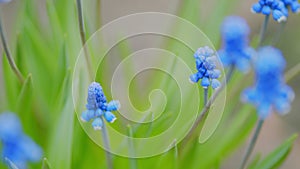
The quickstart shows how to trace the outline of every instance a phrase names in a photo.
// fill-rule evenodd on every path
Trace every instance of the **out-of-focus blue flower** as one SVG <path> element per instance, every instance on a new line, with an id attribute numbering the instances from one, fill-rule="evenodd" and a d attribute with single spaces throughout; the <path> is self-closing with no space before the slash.
<path id="1" fill-rule="evenodd" d="M 113 123 L 116 119 L 115 115 L 110 111 L 115 111 L 119 109 L 120 105 L 119 101 L 115 101 L 115 100 L 111 101 L 108 103 L 101 86 L 100 84 L 96 82 L 92 82 L 89 87 L 88 90 L 87 104 L 86 106 L 87 110 L 82 113 L 81 116 L 81 120 L 85 122 L 87 122 L 93 119 L 92 126 L 95 130 L 99 130 L 101 129 L 103 125 L 102 116 L 106 119 L 107 122 Z"/>
<path id="2" fill-rule="evenodd" d="M 249 26 L 248 25 L 246 21 L 242 18 L 238 16 L 230 16 L 225 18 L 221 27 L 222 41 L 222 47 L 218 52 L 218 54 L 224 66 L 233 66 L 240 70 L 241 71 L 246 72 L 250 70 L 250 61 L 255 52 L 254 51 L 250 46 L 249 48 L 248 36 L 250 32 Z"/>
<path id="3" fill-rule="evenodd" d="M 20 169 L 26 169 L 27 167 L 27 163 L 30 162 L 37 162 L 41 160 L 43 154 L 42 150 L 31 138 L 27 136 L 23 133 L 21 124 L 19 119 L 15 114 L 11 113 L 4 113 L 0 114 L 0 138 L 2 146 L 1 157 L 3 162 L 5 158 L 9 159 L 12 162 Z"/>
<path id="4" fill-rule="evenodd" d="M 265 15 L 270 15 L 272 14 L 274 20 L 278 22 L 283 22 L 287 20 L 288 14 L 288 10 L 287 6 L 291 5 L 289 4 L 284 2 L 284 0 L 260 0 L 252 6 L 251 11 L 254 13 L 261 13 Z M 290 1 L 292 0 L 288 0 L 286 1 Z M 292 4 L 295 5 L 295 3 Z M 293 8 L 295 8 L 294 6 Z"/>
<path id="5" fill-rule="evenodd" d="M 220 82 L 217 80 L 220 76 L 221 74 L 220 70 L 216 69 L 216 57 L 214 54 L 216 53 L 210 47 L 206 46 L 201 48 L 200 48 L 195 52 L 194 57 L 196 60 L 196 67 L 198 71 L 198 72 L 190 76 L 190 81 L 193 83 L 197 83 L 201 78 L 201 86 L 203 86 L 203 88 L 208 88 L 206 87 L 210 86 L 214 89 L 218 88 L 220 86 Z"/>
<path id="6" fill-rule="evenodd" d="M 280 114 L 284 114 L 288 112 L 290 108 L 290 104 L 293 99 L 294 94 L 291 88 L 284 83 L 283 73 L 285 66 L 285 61 L 280 50 L 270 46 L 266 47 L 258 49 L 258 57 L 255 63 L 255 72 L 256 80 L 254 86 L 245 90 L 242 95 L 243 100 L 253 104 L 257 107 L 257 111 L 260 118 L 265 119 L 274 109 Z"/>
<path id="7" fill-rule="evenodd" d="M 293 13 L 300 13 L 300 2 L 299 4 L 298 0 L 281 0 L 284 4 L 286 7 L 286 8 L 290 8 Z"/>
<path id="8" fill-rule="evenodd" d="M 0 0 L 0 3 L 7 3 L 11 1 L 12 0 Z"/>

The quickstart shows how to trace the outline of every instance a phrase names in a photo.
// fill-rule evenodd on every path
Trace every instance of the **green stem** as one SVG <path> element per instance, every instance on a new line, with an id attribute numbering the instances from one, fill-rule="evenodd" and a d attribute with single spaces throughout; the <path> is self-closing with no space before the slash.
<path id="1" fill-rule="evenodd" d="M 207 103 L 208 97 L 208 87 L 206 88 L 204 88 L 204 107 Z"/>
<path id="2" fill-rule="evenodd" d="M 285 22 L 280 23 L 279 29 L 274 38 L 273 37 L 272 45 L 273 45 L 277 44 L 281 36 L 286 24 L 286 20 Z"/>
<path id="3" fill-rule="evenodd" d="M 84 23 L 83 16 L 83 12 L 81 0 L 76 0 L 77 4 L 78 16 L 78 20 L 80 33 L 81 41 L 84 51 L 85 57 L 87 64 L 87 65 L 89 72 L 90 78 L 94 77 L 93 76 L 93 73 L 92 66 L 89 53 L 87 47 L 86 45 L 85 47 L 86 41 L 86 36 Z"/>
<path id="4" fill-rule="evenodd" d="M 1 16 L 0 19 L 0 34 L 3 46 L 4 51 L 10 65 L 13 71 L 17 76 L 20 82 L 22 83 L 24 82 L 24 78 L 20 71 L 15 63 L 15 62 L 10 52 L 6 39 L 3 28 L 2 27 Z"/>
<path id="5" fill-rule="evenodd" d="M 109 151 L 110 149 L 109 139 L 106 127 L 104 120 L 104 119 L 105 118 L 101 117 L 103 122 L 103 126 L 101 130 L 102 131 L 102 135 L 105 148 L 106 157 L 107 167 L 109 169 L 113 169 L 112 155 L 111 154 Z"/>
<path id="6" fill-rule="evenodd" d="M 225 81 L 222 82 L 225 83 L 227 85 L 233 74 L 235 68 L 234 65 L 231 65 L 228 70 L 226 74 L 226 78 Z"/>
<path id="7" fill-rule="evenodd" d="M 234 71 L 234 66 L 231 66 L 226 75 L 227 79 L 228 80 L 224 80 L 219 88 L 215 90 L 215 91 L 208 101 L 207 102 L 194 123 L 192 127 L 183 141 L 181 145 L 182 146 L 184 147 L 192 137 L 192 135 L 197 128 L 197 127 L 200 123 L 207 113 L 210 107 L 215 100 L 219 94 L 227 84 L 229 82 Z"/>
<path id="8" fill-rule="evenodd" d="M 245 155 L 242 161 L 242 163 L 240 169 L 244 169 L 249 158 L 253 150 L 259 134 L 263 125 L 264 121 L 263 119 L 259 119 L 259 120 L 256 127 L 254 134 L 250 142 L 249 147 L 248 147 Z"/>
<path id="9" fill-rule="evenodd" d="M 130 160 L 130 168 L 133 169 L 137 169 L 137 163 L 135 157 L 134 159 L 135 153 L 135 151 L 134 146 L 132 141 L 129 141 L 129 152 L 131 157 L 129 158 Z M 126 126 L 128 127 L 128 134 L 130 138 L 133 138 L 133 133 L 131 125 Z"/>
<path id="10" fill-rule="evenodd" d="M 269 19 L 270 16 L 268 15 L 266 15 L 262 26 L 261 28 L 259 40 L 259 46 L 257 47 L 260 47 L 261 46 L 264 39 L 265 38 L 265 34 L 266 32 Z"/>

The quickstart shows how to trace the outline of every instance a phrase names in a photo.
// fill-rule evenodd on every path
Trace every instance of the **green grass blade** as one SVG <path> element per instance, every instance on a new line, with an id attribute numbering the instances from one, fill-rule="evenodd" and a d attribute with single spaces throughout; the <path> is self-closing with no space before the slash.
<path id="1" fill-rule="evenodd" d="M 65 82 L 63 86 L 62 85 L 61 98 L 61 102 L 65 102 L 62 107 L 64 107 L 58 112 L 62 112 L 57 120 L 57 121 L 53 127 L 54 129 L 52 135 L 51 141 L 49 145 L 50 146 L 49 151 L 49 161 L 50 161 L 53 168 L 57 168 L 70 169 L 71 167 L 72 145 L 73 134 L 74 120 L 74 110 L 72 97 L 71 90 L 71 86 L 70 82 L 71 74 L 67 74 L 65 78 Z"/>
<path id="2" fill-rule="evenodd" d="M 51 166 L 47 158 L 44 158 L 43 161 L 42 168 L 40 169 L 51 169 Z"/>
<path id="3" fill-rule="evenodd" d="M 285 160 L 290 152 L 290 151 L 292 148 L 293 144 L 297 137 L 297 134 L 293 135 L 288 139 L 272 152 L 264 159 L 254 167 L 250 169 L 270 169 L 279 168 L 281 165 Z"/>

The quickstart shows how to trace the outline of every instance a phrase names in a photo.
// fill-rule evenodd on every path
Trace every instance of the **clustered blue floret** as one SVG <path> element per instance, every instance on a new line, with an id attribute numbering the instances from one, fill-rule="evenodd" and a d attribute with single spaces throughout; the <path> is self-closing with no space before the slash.
<path id="1" fill-rule="evenodd" d="M 230 17 L 226 17 L 222 24 L 221 28 L 222 42 L 222 47 L 218 52 L 218 54 L 224 66 L 228 67 L 229 66 L 233 66 L 237 68 L 239 70 L 243 72 L 247 72 L 250 70 L 251 66 L 250 61 L 254 54 L 255 54 L 254 49 L 249 46 L 249 42 L 248 38 L 250 31 L 250 29 L 246 21 L 242 18 L 238 16 L 228 16 Z"/>
<path id="2" fill-rule="evenodd" d="M 194 57 L 196 60 L 196 67 L 198 71 L 198 72 L 190 76 L 190 81 L 193 83 L 197 83 L 201 78 L 201 86 L 204 88 L 208 88 L 206 87 L 210 86 L 214 89 L 220 87 L 220 83 L 218 79 L 219 78 L 221 74 L 220 70 L 216 69 L 216 58 L 214 50 L 207 46 L 200 48 L 195 52 Z"/>
<path id="3" fill-rule="evenodd" d="M 37 162 L 41 160 L 42 156 L 43 153 L 41 148 L 29 137 L 23 133 L 21 123 L 19 119 L 15 114 L 6 112 L 7 113 L 4 113 L 0 114 L 0 138 L 2 146 L 1 157 L 4 162 L 9 166 L 9 165 L 5 159 L 7 158 L 8 159 L 12 162 L 20 169 L 26 169 L 27 167 L 27 163 L 30 162 Z"/>
<path id="4" fill-rule="evenodd" d="M 284 83 L 283 73 L 285 66 L 285 61 L 280 50 L 270 46 L 269 46 L 258 49 L 258 57 L 254 65 L 256 80 L 254 86 L 245 90 L 242 95 L 244 100 L 253 104 L 257 107 L 258 111 L 257 110 L 258 114 L 261 119 L 265 119 L 274 109 L 280 114 L 284 114 L 288 112 L 290 108 L 290 104 L 293 99 L 294 94 L 291 88 Z"/>
<path id="5" fill-rule="evenodd" d="M 290 8 L 293 13 L 300 13 L 300 2 L 299 4 L 298 0 L 281 0 L 284 4 L 286 8 Z"/>
<path id="6" fill-rule="evenodd" d="M 107 122 L 112 123 L 116 120 L 116 118 L 112 111 L 116 111 L 120 108 L 120 104 L 119 101 L 115 101 L 115 100 L 111 101 L 108 103 L 101 86 L 100 84 L 96 82 L 92 82 L 89 87 L 88 90 L 87 102 L 86 107 L 87 110 L 82 113 L 81 116 L 81 120 L 85 122 L 87 122 L 93 119 L 92 125 L 95 131 L 96 130 L 101 130 L 103 126 L 102 116 L 103 117 L 105 118 Z"/>
<path id="7" fill-rule="evenodd" d="M 288 9 L 290 8 L 292 12 L 297 13 L 299 13 L 300 11 L 300 5 L 298 1 L 299 0 L 260 0 L 252 6 L 251 11 L 254 13 L 261 13 L 265 15 L 269 15 L 272 14 L 274 20 L 278 22 L 282 22 L 286 21 L 289 15 L 289 13 Z"/>

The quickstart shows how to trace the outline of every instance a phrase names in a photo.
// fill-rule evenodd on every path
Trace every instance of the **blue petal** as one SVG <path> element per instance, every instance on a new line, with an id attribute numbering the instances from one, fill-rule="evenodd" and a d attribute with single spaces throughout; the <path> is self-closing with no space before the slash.
<path id="1" fill-rule="evenodd" d="M 92 122 L 92 126 L 94 129 L 95 130 L 101 130 L 103 126 L 103 122 L 101 118 L 97 118 L 93 120 L 95 121 Z"/>
<path id="2" fill-rule="evenodd" d="M 115 111 L 119 109 L 120 107 L 120 102 L 118 101 L 112 100 L 114 101 L 110 101 L 107 106 L 107 111 Z"/>
<path id="3" fill-rule="evenodd" d="M 292 12 L 297 13 L 299 13 L 300 11 L 300 4 L 296 1 L 291 4 L 291 8 Z"/>
<path id="4" fill-rule="evenodd" d="M 287 20 L 287 18 L 281 11 L 277 10 L 273 10 L 273 19 L 280 23 L 281 22 L 283 22 Z"/>
<path id="5" fill-rule="evenodd" d="M 271 11 L 271 8 L 268 6 L 263 6 L 262 11 L 263 14 L 266 15 L 270 15 Z"/>
<path id="6" fill-rule="evenodd" d="M 189 78 L 191 83 L 197 83 L 199 81 L 200 77 L 199 78 L 198 73 L 191 75 L 190 78 Z"/>
<path id="7" fill-rule="evenodd" d="M 210 86 L 210 82 L 208 78 L 206 77 L 204 77 L 201 81 L 201 86 L 204 88 L 208 88 L 206 87 Z"/>
<path id="8" fill-rule="evenodd" d="M 262 10 L 262 5 L 260 3 L 256 3 L 252 6 L 251 11 L 254 13 L 260 13 Z"/>
<path id="9" fill-rule="evenodd" d="M 20 153 L 24 155 L 26 158 L 28 160 L 32 162 L 37 162 L 41 160 L 43 153 L 42 149 L 30 138 L 27 136 L 23 135 L 23 137 L 19 139 L 20 147 Z"/>
<path id="10" fill-rule="evenodd" d="M 116 119 L 115 115 L 110 112 L 111 111 L 106 111 L 104 114 L 104 118 L 108 121 L 106 122 L 113 123 Z"/>
<path id="11" fill-rule="evenodd" d="M 261 119 L 265 119 L 270 115 L 271 111 L 271 107 L 270 103 L 262 102 L 258 107 L 258 112 L 257 112 L 259 116 Z"/>
<path id="12" fill-rule="evenodd" d="M 226 50 L 219 50 L 218 53 L 220 59 L 223 65 L 227 67 L 228 66 L 232 65 L 232 60 L 229 56 L 225 51 Z"/>
<path id="13" fill-rule="evenodd" d="M 88 122 L 89 121 L 96 116 L 95 115 L 95 114 L 93 110 L 88 110 L 83 112 L 82 112 L 81 116 L 81 120 L 84 122 Z"/>
<path id="14" fill-rule="evenodd" d="M 95 113 L 95 117 L 99 117 L 103 115 L 103 111 L 101 109 L 97 109 Z M 94 117 L 93 116 L 93 118 L 94 118 Z"/>
<path id="15" fill-rule="evenodd" d="M 211 85 L 213 89 L 216 89 L 220 87 L 221 83 L 218 81 L 220 80 L 214 79 L 213 78 L 212 83 Z"/>
<path id="16" fill-rule="evenodd" d="M 242 57 L 239 57 L 237 60 L 236 65 L 234 65 L 238 68 L 237 69 L 245 73 L 247 73 L 250 69 L 251 68 L 250 65 L 249 60 L 246 59 Z"/>

